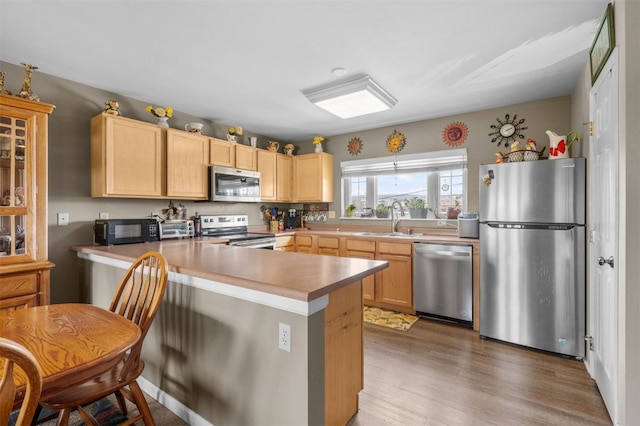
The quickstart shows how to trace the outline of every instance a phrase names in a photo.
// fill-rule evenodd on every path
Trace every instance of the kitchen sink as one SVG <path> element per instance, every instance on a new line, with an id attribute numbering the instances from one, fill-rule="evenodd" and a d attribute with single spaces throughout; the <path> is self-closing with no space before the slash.
<path id="1" fill-rule="evenodd" d="M 412 234 L 397 232 L 370 232 L 367 231 L 363 232 L 357 232 L 352 235 L 363 236 L 375 236 L 396 237 L 401 237 L 410 238 L 422 235 L 423 234 Z"/>

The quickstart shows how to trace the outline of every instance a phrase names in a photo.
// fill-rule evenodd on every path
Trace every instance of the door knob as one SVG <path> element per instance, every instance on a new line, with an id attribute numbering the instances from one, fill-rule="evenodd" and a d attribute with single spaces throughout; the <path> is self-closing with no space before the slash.
<path id="1" fill-rule="evenodd" d="M 612 269 L 614 266 L 614 260 L 613 256 L 611 256 L 607 259 L 603 259 L 605 258 L 601 257 L 602 256 L 598 257 L 598 264 L 601 266 L 605 264 L 609 264 Z"/>

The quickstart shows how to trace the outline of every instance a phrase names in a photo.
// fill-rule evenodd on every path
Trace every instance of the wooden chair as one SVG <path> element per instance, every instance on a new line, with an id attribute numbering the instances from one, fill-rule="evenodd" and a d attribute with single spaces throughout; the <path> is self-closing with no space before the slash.
<path id="1" fill-rule="evenodd" d="M 41 402 L 44 407 L 60 410 L 58 417 L 58 426 L 67 425 L 71 411 L 77 409 L 84 422 L 91 425 L 99 425 L 95 420 L 82 406 L 96 401 L 111 394 L 115 394 L 121 412 L 126 416 L 127 410 L 125 399 L 132 401 L 138 408 L 139 414 L 120 425 L 130 425 L 142 419 L 145 425 L 155 425 L 154 421 L 144 395 L 136 381 L 144 368 L 144 363 L 140 357 L 140 353 L 144 339 L 163 299 L 168 277 L 166 260 L 162 254 L 151 251 L 140 256 L 131 266 L 122 279 L 110 306 L 110 310 L 131 320 L 141 328 L 142 334 L 140 340 L 116 367 L 68 391 L 63 392 Z"/>
<path id="2" fill-rule="evenodd" d="M 24 397 L 17 420 L 16 426 L 23 426 L 30 425 L 36 411 L 42 388 L 42 375 L 39 364 L 33 355 L 29 351 L 19 344 L 8 339 L 0 338 L 0 361 L 4 361 L 4 365 L 0 379 L 0 425 L 6 425 L 12 412 L 17 389 L 14 379 L 14 371 L 20 374 L 26 374 L 26 388 Z M 18 371 L 13 367 L 19 366 Z"/>

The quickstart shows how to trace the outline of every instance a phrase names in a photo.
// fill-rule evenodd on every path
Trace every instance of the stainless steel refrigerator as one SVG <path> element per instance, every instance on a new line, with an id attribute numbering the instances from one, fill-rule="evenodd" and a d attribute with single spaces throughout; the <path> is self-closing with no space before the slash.
<path id="1" fill-rule="evenodd" d="M 585 356 L 585 168 L 585 158 L 480 165 L 479 215 L 480 221 L 480 335 L 529 347 L 580 358 Z"/>

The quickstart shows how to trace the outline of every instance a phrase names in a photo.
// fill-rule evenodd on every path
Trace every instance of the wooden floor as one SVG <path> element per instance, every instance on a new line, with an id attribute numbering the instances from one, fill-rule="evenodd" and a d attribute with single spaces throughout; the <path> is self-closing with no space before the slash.
<path id="1" fill-rule="evenodd" d="M 478 333 L 468 329 L 421 318 L 409 331 L 405 332 L 365 323 L 364 342 L 364 389 L 360 394 L 360 412 L 350 421 L 349 426 L 404 425 L 596 425 L 610 425 L 611 421 L 595 384 L 585 369 L 583 362 L 513 346 L 495 341 L 480 339 Z"/>

